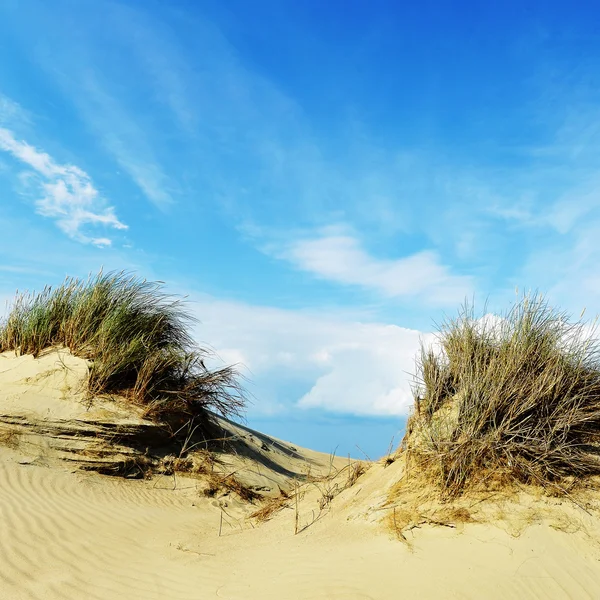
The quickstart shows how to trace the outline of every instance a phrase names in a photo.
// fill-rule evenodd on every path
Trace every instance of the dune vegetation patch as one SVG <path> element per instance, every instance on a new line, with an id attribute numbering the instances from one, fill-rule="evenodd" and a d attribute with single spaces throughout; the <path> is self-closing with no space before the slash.
<path id="1" fill-rule="evenodd" d="M 118 394 L 130 401 L 144 407 L 146 416 L 182 424 L 193 417 L 205 415 L 207 408 L 228 417 L 239 415 L 246 402 L 234 365 L 209 370 L 205 364 L 211 352 L 195 345 L 188 331 L 194 319 L 185 309 L 181 299 L 165 294 L 161 282 L 151 282 L 122 272 L 101 273 L 86 280 L 68 278 L 60 285 L 39 292 L 17 294 L 7 316 L 0 325 L 0 351 L 10 351 L 37 356 L 50 347 L 66 347 L 74 355 L 90 361 L 87 386 L 90 397 L 107 394 Z"/>
<path id="2" fill-rule="evenodd" d="M 446 322 L 438 329 L 437 345 L 422 348 L 417 363 L 414 407 L 401 448 L 407 460 L 407 478 L 413 473 L 434 483 L 445 497 L 456 497 L 468 489 L 498 489 L 511 483 L 539 485 L 558 493 L 566 493 L 584 479 L 600 475 L 600 346 L 584 323 L 571 321 L 567 315 L 551 308 L 541 295 L 526 295 L 500 318 L 476 317 L 472 307 L 464 306 L 457 318 Z"/>

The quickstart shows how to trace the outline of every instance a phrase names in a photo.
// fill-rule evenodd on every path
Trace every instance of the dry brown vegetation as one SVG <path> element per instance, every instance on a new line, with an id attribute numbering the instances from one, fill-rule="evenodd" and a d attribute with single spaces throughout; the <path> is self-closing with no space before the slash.
<path id="1" fill-rule="evenodd" d="M 600 512 L 600 500 L 597 492 L 600 482 L 600 478 L 592 476 L 576 483 L 574 479 L 564 491 L 545 485 L 530 483 L 525 484 L 513 479 L 498 481 L 495 485 L 470 487 L 458 496 L 440 495 L 440 487 L 432 484 L 430 473 L 414 470 L 408 476 L 402 477 L 390 491 L 387 504 L 381 507 L 384 512 L 384 522 L 398 539 L 412 548 L 419 530 L 432 526 L 460 532 L 465 524 L 492 525 L 517 539 L 532 525 L 544 524 L 553 529 L 570 533 L 578 531 L 588 536 Z M 399 455 L 398 460 L 404 462 L 405 456 Z"/>
<path id="2" fill-rule="evenodd" d="M 265 522 L 281 510 L 285 508 L 290 508 L 290 502 L 294 500 L 295 494 L 289 494 L 282 490 L 280 490 L 280 494 L 275 497 L 265 499 L 261 508 L 250 515 L 249 518 L 255 519 L 259 522 Z"/>
<path id="3" fill-rule="evenodd" d="M 306 529 L 328 512 L 334 498 L 355 484 L 358 480 L 368 469 L 368 465 L 361 461 L 354 461 L 348 460 L 348 464 L 341 468 L 334 467 L 334 457 L 332 454 L 328 473 L 320 475 L 314 475 L 309 472 L 303 481 L 296 482 L 293 492 L 287 492 L 281 489 L 278 496 L 263 498 L 261 507 L 249 517 L 259 522 L 266 521 L 285 508 L 294 509 L 296 515 L 295 530 L 296 534 Z M 299 513 L 299 503 L 306 505 L 305 501 L 308 492 L 315 492 L 316 509 L 310 511 L 310 517 L 306 522 L 302 522 Z"/>
<path id="4" fill-rule="evenodd" d="M 2 445 L 13 449 L 18 447 L 21 441 L 21 432 L 18 428 L 14 427 L 3 427 L 0 431 L 0 445 Z"/>
<path id="5" fill-rule="evenodd" d="M 540 295 L 528 295 L 500 319 L 477 319 L 471 307 L 465 306 L 457 319 L 448 321 L 440 327 L 438 337 L 439 349 L 423 348 L 417 364 L 414 411 L 409 420 L 403 444 L 409 471 L 423 473 L 447 496 L 455 497 L 471 487 L 497 488 L 512 482 L 534 483 L 567 492 L 567 486 L 586 477 L 600 474 L 600 372 L 599 347 L 582 322 L 570 322 L 567 316 L 550 308 Z"/>
<path id="6" fill-rule="evenodd" d="M 321 511 L 328 507 L 332 500 L 342 492 L 355 484 L 361 475 L 367 471 L 368 465 L 362 461 L 352 461 L 348 458 L 348 463 L 340 469 L 333 467 L 333 457 L 331 458 L 329 472 L 326 474 L 317 476 L 307 475 L 307 483 L 317 489 L 319 493 L 318 505 Z"/>
<path id="7" fill-rule="evenodd" d="M 419 511 L 415 507 L 409 508 L 398 508 L 394 507 L 390 512 L 388 516 L 389 525 L 400 540 L 410 544 L 409 533 L 424 526 L 429 525 L 449 528 L 454 529 L 461 524 L 467 523 L 475 521 L 468 509 L 463 507 L 444 507 L 431 511 Z"/>
<path id="8" fill-rule="evenodd" d="M 242 500 L 252 503 L 262 496 L 242 483 L 233 473 L 225 474 L 213 471 L 208 474 L 207 481 L 207 486 L 203 492 L 205 496 L 211 497 L 220 494 L 225 494 L 234 493 Z"/>

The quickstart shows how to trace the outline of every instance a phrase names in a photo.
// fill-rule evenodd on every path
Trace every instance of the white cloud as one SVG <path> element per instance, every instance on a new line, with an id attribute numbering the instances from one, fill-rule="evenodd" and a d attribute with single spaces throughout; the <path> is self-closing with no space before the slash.
<path id="1" fill-rule="evenodd" d="M 255 414 L 285 413 L 294 407 L 301 409 L 316 408 L 338 413 L 355 415 L 401 417 L 407 415 L 412 402 L 411 384 L 415 358 L 421 338 L 428 344 L 434 336 L 394 325 L 361 322 L 349 316 L 313 314 L 234 302 L 204 296 L 190 303 L 193 311 L 201 320 L 195 331 L 195 338 L 203 345 L 210 345 L 223 363 L 240 365 L 240 370 L 248 379 L 246 386 L 255 397 L 250 408 Z M 6 306 L 14 297 L 0 289 L 0 319 L 6 312 Z M 290 394 L 290 383 L 301 392 Z"/>
<path id="2" fill-rule="evenodd" d="M 17 140 L 11 131 L 0 127 L 0 150 L 7 152 L 33 170 L 40 177 L 39 184 L 43 196 L 36 201 L 37 212 L 43 216 L 55 219 L 59 228 L 71 238 L 84 243 L 90 243 L 100 246 L 111 245 L 111 240 L 106 237 L 91 237 L 82 231 L 88 226 L 103 226 L 114 229 L 124 229 L 128 228 L 116 216 L 113 208 L 105 206 L 91 180 L 89 175 L 74 165 L 62 165 L 55 162 L 48 154 L 37 149 L 24 141 Z"/>
<path id="3" fill-rule="evenodd" d="M 13 123 L 16 121 L 24 123 L 30 123 L 29 115 L 20 105 L 4 95 L 0 93 L 0 124 Z"/>
<path id="4" fill-rule="evenodd" d="M 160 131 L 155 122 L 160 120 L 160 114 L 148 119 L 142 108 L 147 105 L 136 95 L 152 96 L 154 92 L 145 88 L 136 63 L 130 63 L 131 56 L 126 49 L 127 43 L 138 38 L 139 18 L 145 13 L 121 7 L 118 3 L 108 3 L 99 7 L 95 15 L 91 13 L 85 18 L 76 11 L 63 12 L 59 6 L 49 10 L 40 2 L 36 9 L 43 17 L 44 27 L 36 31 L 34 24 L 26 29 L 33 61 L 44 69 L 53 83 L 63 92 L 65 104 L 74 106 L 85 128 L 95 136 L 104 150 L 150 201 L 161 210 L 173 203 L 172 192 L 175 185 L 158 158 L 172 132 L 159 136 Z M 65 27 L 65 16 L 72 20 L 72 26 Z M 111 42 L 107 49 L 105 35 L 109 35 Z M 132 86 L 132 73 L 136 73 L 136 84 Z M 167 57 L 161 63 L 169 62 Z M 186 150 L 179 148 L 179 154 Z"/>
<path id="5" fill-rule="evenodd" d="M 223 301 L 205 297 L 193 303 L 194 311 L 202 321 L 197 330 L 197 339 L 209 341 L 224 362 L 237 362 L 245 365 L 250 380 L 254 382 L 253 392 L 257 398 L 254 409 L 260 412 L 283 410 L 287 401 L 301 408 L 319 408 L 337 412 L 359 415 L 404 416 L 412 404 L 411 383 L 415 357 L 421 337 L 431 335 L 393 325 L 361 322 L 351 317 L 316 314 Z M 293 398 L 289 397 L 290 381 L 303 389 Z"/>
<path id="6" fill-rule="evenodd" d="M 357 239 L 351 235 L 326 232 L 323 236 L 291 242 L 279 256 L 291 261 L 296 267 L 314 274 L 318 277 L 338 283 L 358 286 L 381 293 L 388 297 L 425 296 L 434 304 L 451 304 L 463 301 L 473 288 L 470 277 L 453 275 L 447 267 L 441 264 L 436 253 L 429 251 L 423 251 L 398 259 L 379 259 L 368 254 Z"/>

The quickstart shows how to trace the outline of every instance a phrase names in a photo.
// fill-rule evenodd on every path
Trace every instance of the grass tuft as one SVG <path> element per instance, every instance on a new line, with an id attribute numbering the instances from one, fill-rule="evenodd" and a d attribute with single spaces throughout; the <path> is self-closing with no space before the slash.
<path id="1" fill-rule="evenodd" d="M 212 471 L 208 475 L 207 482 L 207 486 L 203 491 L 204 496 L 209 497 L 214 497 L 220 494 L 225 495 L 235 493 L 241 499 L 252 504 L 256 500 L 261 498 L 261 495 L 256 492 L 236 478 L 234 473 L 223 474 Z"/>
<path id="2" fill-rule="evenodd" d="M 491 486 L 511 482 L 534 483 L 561 489 L 562 483 L 578 478 L 600 474 L 600 346 L 581 321 L 572 323 L 566 315 L 551 308 L 539 294 L 524 296 L 502 319 L 476 318 L 472 307 L 464 306 L 457 319 L 445 322 L 438 330 L 439 352 L 423 347 L 417 365 L 414 408 L 403 444 L 409 463 L 428 473 L 449 496 L 458 495 L 468 487 L 478 485 Z"/>
<path id="3" fill-rule="evenodd" d="M 174 418 L 179 422 L 204 413 L 208 408 L 227 416 L 239 416 L 246 402 L 234 366 L 211 370 L 205 367 L 205 360 L 211 355 L 207 350 L 196 347 L 188 333 L 188 327 L 195 321 L 184 309 L 181 301 L 163 293 L 162 283 L 149 281 L 121 272 L 101 273 L 84 281 L 70 277 L 57 287 L 46 287 L 42 292 L 17 294 L 8 316 L 0 325 L 0 351 L 14 350 L 19 353 L 37 356 L 48 347 L 65 346 L 75 355 L 91 361 L 88 383 L 89 395 L 121 394 L 137 404 L 144 405 L 148 416 L 164 419 Z"/>
<path id="4" fill-rule="evenodd" d="M 254 519 L 258 522 L 264 522 L 269 520 L 276 514 L 285 508 L 290 508 L 289 504 L 293 499 L 293 495 L 291 495 L 280 489 L 280 493 L 277 497 L 265 498 L 262 506 L 255 512 L 249 515 L 249 518 Z"/>

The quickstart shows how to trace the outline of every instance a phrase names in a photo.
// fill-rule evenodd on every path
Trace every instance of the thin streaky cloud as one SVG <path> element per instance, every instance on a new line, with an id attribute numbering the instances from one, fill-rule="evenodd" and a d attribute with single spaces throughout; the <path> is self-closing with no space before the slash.
<path id="1" fill-rule="evenodd" d="M 104 147 L 119 165 L 130 177 L 150 201 L 161 210 L 174 202 L 167 189 L 168 185 L 167 177 L 154 156 L 151 140 L 137 123 L 133 115 L 127 112 L 121 104 L 113 98 L 95 77 L 88 73 L 83 75 L 78 85 L 84 90 L 83 94 L 74 90 L 73 99 L 82 117 L 90 128 L 100 139 Z M 70 90 L 70 84 L 66 84 Z"/>
<path id="2" fill-rule="evenodd" d="M 161 140 L 157 135 L 157 128 L 140 119 L 139 106 L 132 106 L 120 93 L 129 82 L 119 81 L 111 71 L 103 67 L 103 48 L 98 43 L 98 29 L 88 23 L 81 23 L 82 31 L 71 32 L 51 41 L 43 36 L 37 40 L 32 55 L 65 97 L 65 101 L 72 104 L 85 127 L 98 141 L 103 149 L 142 192 L 144 196 L 158 208 L 164 210 L 173 203 L 173 190 L 176 186 L 158 157 Z M 55 23 L 60 28 L 60 21 L 54 21 L 56 15 L 44 13 L 48 23 Z"/>
<path id="3" fill-rule="evenodd" d="M 29 116 L 25 110 L 20 105 L 1 93 L 0 94 L 0 124 L 17 121 L 26 123 L 30 121 Z"/>

